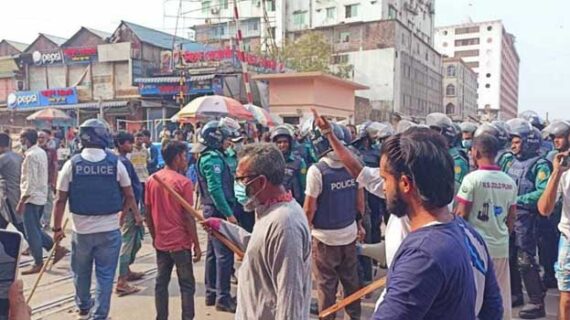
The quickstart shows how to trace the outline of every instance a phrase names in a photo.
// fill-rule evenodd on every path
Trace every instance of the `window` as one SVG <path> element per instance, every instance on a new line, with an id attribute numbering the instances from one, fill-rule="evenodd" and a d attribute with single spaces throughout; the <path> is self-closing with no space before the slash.
<path id="1" fill-rule="evenodd" d="M 266 0 L 265 6 L 266 4 L 266 9 L 270 12 L 274 12 L 276 10 L 275 5 L 275 0 Z"/>
<path id="2" fill-rule="evenodd" d="M 490 78 L 491 76 L 490 72 L 489 74 L 488 72 L 486 75 L 487 78 Z"/>
<path id="3" fill-rule="evenodd" d="M 467 39 L 455 40 L 455 46 L 463 46 L 474 45 L 478 45 L 480 42 L 479 38 L 469 38 L 471 39 Z"/>
<path id="4" fill-rule="evenodd" d="M 479 50 L 463 50 L 461 51 L 456 51 L 454 55 L 456 57 L 470 57 L 479 56 Z"/>
<path id="5" fill-rule="evenodd" d="M 340 32 L 339 35 L 339 43 L 346 43 L 350 42 L 350 32 Z"/>
<path id="6" fill-rule="evenodd" d="M 345 18 L 353 18 L 357 17 L 358 13 L 358 8 L 359 4 L 353 4 L 351 5 L 346 5 L 345 8 Z"/>
<path id="7" fill-rule="evenodd" d="M 448 45 L 448 43 L 447 42 L 443 42 L 443 47 L 447 47 Z"/>
<path id="8" fill-rule="evenodd" d="M 455 30 L 455 34 L 461 34 L 476 33 L 480 31 L 480 27 L 478 26 L 474 26 L 476 27 L 470 27 L 456 28 Z"/>
<path id="9" fill-rule="evenodd" d="M 202 2 L 202 13 L 206 13 L 206 14 L 210 12 L 211 6 L 211 1 L 205 0 L 203 1 Z"/>
<path id="10" fill-rule="evenodd" d="M 342 55 L 336 55 L 332 57 L 332 63 L 335 64 L 344 64 L 348 63 L 348 55 L 346 54 Z"/>
<path id="11" fill-rule="evenodd" d="M 306 11 L 300 11 L 302 12 L 297 12 L 293 13 L 293 19 L 294 25 L 298 27 L 302 27 L 306 25 Z"/>
<path id="12" fill-rule="evenodd" d="M 492 43 L 493 41 L 494 40 L 490 37 L 487 39 L 487 43 Z"/>
<path id="13" fill-rule="evenodd" d="M 443 33 L 443 35 L 448 35 L 448 31 L 446 30 L 444 30 Z"/>
<path id="14" fill-rule="evenodd" d="M 485 87 L 486 88 L 488 89 L 492 86 L 490 84 L 486 84 Z"/>
<path id="15" fill-rule="evenodd" d="M 252 32 L 257 31 L 258 31 L 258 25 L 257 21 L 254 21 L 248 24 L 248 31 Z"/>
<path id="16" fill-rule="evenodd" d="M 396 19 L 397 17 L 397 12 L 396 8 L 392 5 L 389 5 L 388 16 L 389 19 Z"/>
<path id="17" fill-rule="evenodd" d="M 447 67 L 447 76 L 450 77 L 455 77 L 456 75 L 456 67 L 453 65 L 451 65 Z"/>
<path id="18" fill-rule="evenodd" d="M 331 8 L 326 8 L 326 18 L 329 19 L 333 19 L 335 18 L 335 14 L 336 8 L 334 7 L 329 7 Z"/>
<path id="19" fill-rule="evenodd" d="M 228 9 L 228 0 L 219 0 L 220 7 L 224 9 Z"/>
<path id="20" fill-rule="evenodd" d="M 454 114 L 455 112 L 455 106 L 451 103 L 450 103 L 446 105 L 446 114 Z"/>
<path id="21" fill-rule="evenodd" d="M 450 84 L 446 87 L 446 96 L 455 96 L 456 94 L 456 89 L 454 85 Z"/>
<path id="22" fill-rule="evenodd" d="M 478 68 L 479 66 L 479 62 L 467 62 L 466 65 L 470 68 Z"/>
<path id="23" fill-rule="evenodd" d="M 492 31 L 493 29 L 493 27 L 492 26 L 488 26 L 487 29 L 488 31 Z"/>

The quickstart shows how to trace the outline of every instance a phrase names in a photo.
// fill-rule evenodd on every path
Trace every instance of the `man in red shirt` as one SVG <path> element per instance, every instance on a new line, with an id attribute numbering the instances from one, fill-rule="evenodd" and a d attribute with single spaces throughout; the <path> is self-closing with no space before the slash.
<path id="1" fill-rule="evenodd" d="M 201 256 L 201 251 L 197 235 L 195 221 L 173 197 L 155 181 L 155 177 L 171 186 L 192 205 L 193 199 L 193 187 L 191 181 L 179 172 L 186 172 L 188 163 L 187 156 L 187 146 L 184 142 L 176 141 L 169 141 L 161 151 L 166 165 L 164 169 L 157 172 L 147 180 L 145 195 L 145 201 L 147 212 L 147 223 L 157 254 L 157 275 L 155 287 L 155 303 L 158 320 L 168 319 L 168 288 L 172 270 L 176 266 L 182 302 L 182 320 L 194 319 L 194 304 L 195 282 L 192 263 L 199 261 Z M 192 260 L 192 250 L 195 254 Z"/>

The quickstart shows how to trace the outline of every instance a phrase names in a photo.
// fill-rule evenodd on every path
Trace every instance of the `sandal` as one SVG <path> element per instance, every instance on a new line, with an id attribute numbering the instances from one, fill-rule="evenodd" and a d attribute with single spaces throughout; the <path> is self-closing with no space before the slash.
<path id="1" fill-rule="evenodd" d="M 127 281 L 136 281 L 142 279 L 145 275 L 145 273 L 143 272 L 130 272 L 127 276 Z"/>
<path id="2" fill-rule="evenodd" d="M 121 297 L 139 292 L 140 290 L 140 288 L 126 285 L 128 286 L 124 287 L 116 287 L 115 292 L 119 297 Z"/>

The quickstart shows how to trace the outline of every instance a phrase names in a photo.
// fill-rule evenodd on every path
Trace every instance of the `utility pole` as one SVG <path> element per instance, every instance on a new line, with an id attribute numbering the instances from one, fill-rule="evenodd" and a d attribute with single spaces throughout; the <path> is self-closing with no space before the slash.
<path id="1" fill-rule="evenodd" d="M 233 0 L 234 12 L 233 18 L 235 23 L 236 29 L 236 41 L 238 57 L 242 67 L 242 75 L 245 87 L 246 92 L 247 104 L 253 104 L 253 95 L 251 90 L 250 81 L 250 76 L 249 76 L 247 60 L 245 56 L 245 51 L 242 34 L 239 23 L 238 0 Z"/>

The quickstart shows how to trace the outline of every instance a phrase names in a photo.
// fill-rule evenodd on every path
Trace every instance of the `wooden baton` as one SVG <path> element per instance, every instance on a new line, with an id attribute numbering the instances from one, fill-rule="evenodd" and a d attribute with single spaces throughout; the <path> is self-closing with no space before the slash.
<path id="1" fill-rule="evenodd" d="M 343 309 L 354 302 L 359 300 L 366 295 L 384 286 L 386 281 L 386 277 L 381 277 L 383 278 L 378 279 L 367 286 L 360 289 L 349 296 L 343 299 L 337 303 L 322 311 L 319 315 L 319 319 L 323 319 L 328 317 L 340 310 Z"/>
<path id="2" fill-rule="evenodd" d="M 151 176 L 157 181 L 159 185 L 165 189 L 170 195 L 174 197 L 177 202 L 191 215 L 198 221 L 201 222 L 205 221 L 204 217 L 198 212 L 177 192 L 169 185 L 155 175 Z M 226 246 L 240 258 L 244 258 L 244 253 L 241 249 L 222 234 L 215 230 L 210 230 L 211 234 L 220 241 Z"/>
<path id="3" fill-rule="evenodd" d="M 57 247 L 58 247 L 61 240 L 61 239 L 55 242 L 54 242 L 53 246 L 49 253 L 47 258 L 43 265 L 33 286 L 31 291 L 26 300 L 26 304 L 30 304 L 29 303 L 35 292 L 43 275 L 45 272 L 47 267 L 51 260 L 55 255 L 55 251 Z M 70 218 L 66 218 L 63 225 L 62 230 L 65 231 L 67 225 Z"/>

